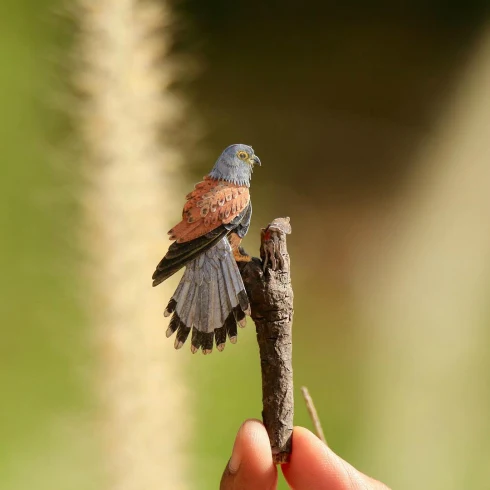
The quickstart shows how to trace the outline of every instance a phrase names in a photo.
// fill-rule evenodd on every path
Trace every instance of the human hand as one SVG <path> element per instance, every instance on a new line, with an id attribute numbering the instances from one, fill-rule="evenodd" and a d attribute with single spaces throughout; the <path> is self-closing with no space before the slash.
<path id="1" fill-rule="evenodd" d="M 290 463 L 281 465 L 283 473 L 290 487 L 297 490 L 390 490 L 385 485 L 361 473 L 334 453 L 312 433 L 303 427 L 295 427 L 293 433 L 293 450 Z M 273 462 L 269 438 L 263 424 L 257 420 L 247 420 L 240 428 L 237 435 L 231 457 L 224 471 L 219 490 L 275 490 L 277 486 L 277 468 Z"/>

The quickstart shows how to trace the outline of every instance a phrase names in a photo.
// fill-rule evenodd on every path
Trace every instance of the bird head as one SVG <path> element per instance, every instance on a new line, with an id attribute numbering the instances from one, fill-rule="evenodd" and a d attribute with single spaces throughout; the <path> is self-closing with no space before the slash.
<path id="1" fill-rule="evenodd" d="M 242 144 L 234 144 L 226 148 L 219 157 L 209 175 L 213 178 L 219 180 L 225 180 L 240 185 L 250 186 L 251 175 L 255 164 L 261 165 L 260 159 L 255 155 L 253 150 L 250 146 Z"/>

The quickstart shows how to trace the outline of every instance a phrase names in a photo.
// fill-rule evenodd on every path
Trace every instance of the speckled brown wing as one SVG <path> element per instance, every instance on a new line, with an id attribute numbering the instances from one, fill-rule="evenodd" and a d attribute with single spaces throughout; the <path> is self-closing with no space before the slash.
<path id="1" fill-rule="evenodd" d="M 205 177 L 205 180 L 197 184 L 194 190 L 186 196 L 187 201 L 184 207 L 181 221 L 169 231 L 170 239 L 175 240 L 179 243 L 188 242 L 206 234 L 224 224 L 228 224 L 247 208 L 250 200 L 250 196 L 248 187 L 234 184 L 229 182 L 219 181 Z"/>
<path id="2" fill-rule="evenodd" d="M 249 189 L 244 186 L 239 186 L 232 183 L 205 178 L 203 182 L 198 183 L 193 191 L 187 195 L 187 200 L 183 212 L 183 220 L 169 231 L 170 239 L 175 240 L 162 260 L 158 264 L 152 277 L 154 286 L 158 285 L 176 272 L 181 268 L 216 244 L 232 230 L 239 226 L 242 221 L 248 224 L 250 220 L 251 210 Z"/>

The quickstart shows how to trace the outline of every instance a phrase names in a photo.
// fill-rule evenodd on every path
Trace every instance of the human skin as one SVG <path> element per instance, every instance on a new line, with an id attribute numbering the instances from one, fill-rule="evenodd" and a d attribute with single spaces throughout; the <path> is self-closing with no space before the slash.
<path id="1" fill-rule="evenodd" d="M 387 486 L 363 474 L 339 457 L 312 433 L 303 427 L 295 427 L 293 431 L 293 449 L 290 462 L 280 466 L 290 487 L 295 490 L 389 490 Z M 273 462 L 269 439 L 266 430 L 260 421 L 251 419 L 244 422 L 238 432 L 234 445 L 232 455 L 224 471 L 219 490 L 273 490 L 277 488 L 278 475 L 276 466 Z"/>

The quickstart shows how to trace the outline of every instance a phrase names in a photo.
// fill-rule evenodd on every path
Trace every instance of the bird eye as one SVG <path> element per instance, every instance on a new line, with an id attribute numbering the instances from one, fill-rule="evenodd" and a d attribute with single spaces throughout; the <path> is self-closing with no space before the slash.
<path id="1" fill-rule="evenodd" d="M 238 158 L 240 158 L 241 160 L 245 160 L 250 157 L 249 156 L 247 152 L 243 151 L 238 151 L 237 154 Z"/>

